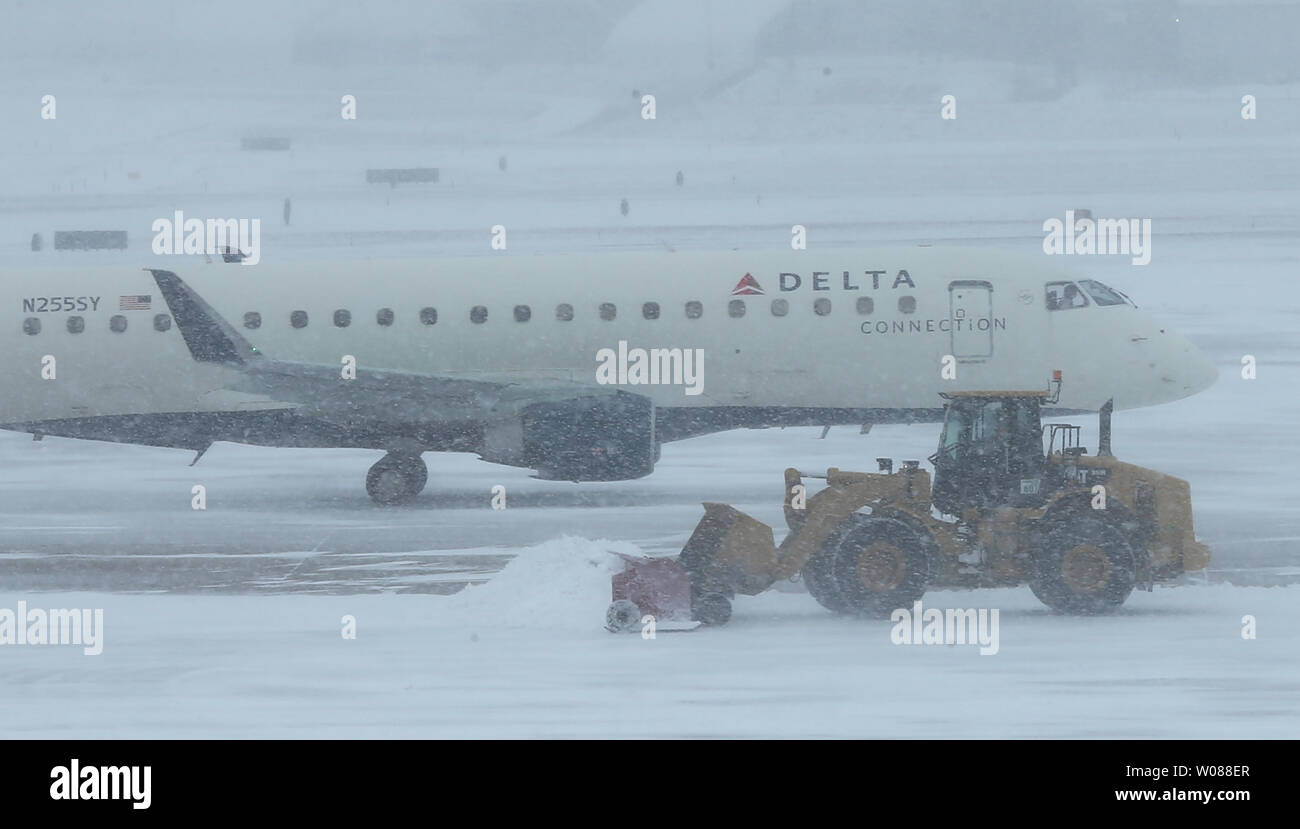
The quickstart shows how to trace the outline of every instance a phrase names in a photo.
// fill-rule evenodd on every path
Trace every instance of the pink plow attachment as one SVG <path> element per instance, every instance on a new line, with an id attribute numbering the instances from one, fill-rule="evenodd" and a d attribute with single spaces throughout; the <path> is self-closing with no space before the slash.
<path id="1" fill-rule="evenodd" d="M 668 623 L 691 623 L 690 627 L 696 626 L 691 617 L 691 587 L 689 575 L 675 557 L 640 557 L 621 554 L 616 554 L 625 562 L 625 569 L 612 577 L 612 603 L 606 614 L 606 628 L 614 632 L 641 630 L 643 616 L 653 616 L 656 628 Z"/>

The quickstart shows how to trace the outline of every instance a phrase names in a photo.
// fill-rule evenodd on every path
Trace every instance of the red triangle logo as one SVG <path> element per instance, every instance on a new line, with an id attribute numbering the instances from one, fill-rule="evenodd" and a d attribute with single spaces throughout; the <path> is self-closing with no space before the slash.
<path id="1" fill-rule="evenodd" d="M 732 296 L 745 295 L 764 295 L 765 293 L 757 281 L 750 273 L 746 273 L 739 281 L 732 292 Z"/>

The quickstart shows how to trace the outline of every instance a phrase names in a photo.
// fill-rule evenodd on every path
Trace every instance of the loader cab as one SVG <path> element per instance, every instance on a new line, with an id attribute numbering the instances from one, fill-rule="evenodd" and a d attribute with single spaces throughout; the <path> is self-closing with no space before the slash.
<path id="1" fill-rule="evenodd" d="M 997 507 L 1034 507 L 1043 505 L 1047 493 L 1043 484 L 1046 462 L 1042 441 L 1040 410 L 1045 393 L 954 393 L 949 395 L 938 451 L 930 459 L 935 468 L 931 501 L 946 514 L 959 515 L 967 508 L 986 509 Z"/>

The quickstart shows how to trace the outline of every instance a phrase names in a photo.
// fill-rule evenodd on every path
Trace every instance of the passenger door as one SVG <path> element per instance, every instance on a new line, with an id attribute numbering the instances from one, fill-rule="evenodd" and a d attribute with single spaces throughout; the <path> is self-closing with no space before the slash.
<path id="1" fill-rule="evenodd" d="M 958 280 L 949 283 L 951 353 L 958 361 L 967 362 L 984 361 L 993 355 L 992 283 L 981 280 Z"/>

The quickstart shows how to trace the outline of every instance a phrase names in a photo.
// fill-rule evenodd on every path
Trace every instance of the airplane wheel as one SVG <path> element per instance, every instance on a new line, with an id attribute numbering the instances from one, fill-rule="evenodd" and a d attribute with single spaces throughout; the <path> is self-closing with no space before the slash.
<path id="1" fill-rule="evenodd" d="M 427 482 L 428 470 L 422 458 L 417 455 L 412 455 L 389 453 L 373 465 L 367 473 L 366 482 L 367 492 L 376 503 L 387 505 L 398 504 L 412 499 L 422 491 Z"/>
<path id="2" fill-rule="evenodd" d="M 836 591 L 849 612 L 871 616 L 887 616 L 897 608 L 909 608 L 922 597 L 934 576 L 936 564 L 932 541 L 901 521 L 855 514 L 846 521 L 847 526 L 838 533 L 831 570 Z"/>
<path id="3" fill-rule="evenodd" d="M 1101 520 L 1089 518 L 1057 522 L 1041 535 L 1035 551 L 1034 570 L 1030 583 L 1031 590 L 1045 605 L 1060 613 L 1086 615 L 1105 613 L 1121 606 L 1134 588 L 1136 581 L 1136 558 L 1133 548 L 1121 532 Z"/>

